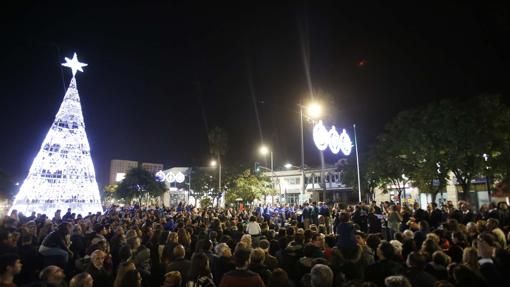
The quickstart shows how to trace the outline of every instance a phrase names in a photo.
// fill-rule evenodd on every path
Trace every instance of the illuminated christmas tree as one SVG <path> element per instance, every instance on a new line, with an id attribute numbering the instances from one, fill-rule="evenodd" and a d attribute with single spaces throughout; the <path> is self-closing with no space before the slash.
<path id="1" fill-rule="evenodd" d="M 44 213 L 51 217 L 58 208 L 64 213 L 71 207 L 73 213 L 86 215 L 90 212 L 94 213 L 102 211 L 100 196 L 90 152 L 90 148 L 85 129 L 85 125 L 75 78 L 76 71 L 84 72 L 81 68 L 88 65 L 79 62 L 75 53 L 73 59 L 65 58 L 67 62 L 61 65 L 71 68 L 73 76 L 60 108 L 45 138 L 37 155 L 34 159 L 28 174 L 15 198 L 11 211 L 14 209 L 28 216 L 31 212 Z"/>

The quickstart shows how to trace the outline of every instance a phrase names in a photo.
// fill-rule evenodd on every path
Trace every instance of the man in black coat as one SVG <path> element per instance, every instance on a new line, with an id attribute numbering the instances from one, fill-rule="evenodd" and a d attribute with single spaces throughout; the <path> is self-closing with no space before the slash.
<path id="1" fill-rule="evenodd" d="M 368 266 L 366 270 L 366 281 L 370 281 L 376 284 L 381 287 L 385 287 L 384 279 L 389 276 L 395 275 L 402 274 L 404 270 L 403 266 L 394 260 L 396 254 L 393 246 L 387 241 L 382 241 L 379 245 L 377 249 L 377 253 L 379 261 L 373 264 Z"/>
<path id="2" fill-rule="evenodd" d="M 188 281 L 190 279 L 186 276 L 191 267 L 191 261 L 186 259 L 185 258 L 186 253 L 183 245 L 179 244 L 180 245 L 176 245 L 173 249 L 173 257 L 174 259 L 166 266 L 165 271 L 167 273 L 171 271 L 178 271 L 181 273 L 183 285 L 184 287 L 184 283 Z"/>
<path id="3" fill-rule="evenodd" d="M 427 263 L 427 259 L 425 255 L 421 252 L 411 252 L 408 256 L 407 260 L 407 264 L 409 268 L 404 275 L 408 278 L 410 282 L 413 287 L 433 287 L 435 283 L 436 278 L 424 270 Z"/>

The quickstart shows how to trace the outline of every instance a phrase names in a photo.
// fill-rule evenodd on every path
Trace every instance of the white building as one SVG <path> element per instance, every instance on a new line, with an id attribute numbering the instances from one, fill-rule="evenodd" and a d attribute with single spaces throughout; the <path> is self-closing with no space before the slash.
<path id="1" fill-rule="evenodd" d="M 142 168 L 154 174 L 155 174 L 159 171 L 163 170 L 164 167 L 163 164 L 157 163 L 147 163 L 143 162 L 141 165 Z"/>
<path id="2" fill-rule="evenodd" d="M 191 167 L 174 167 L 169 169 L 161 171 L 163 172 L 165 178 L 161 177 L 168 189 L 161 197 L 162 202 L 166 206 L 175 206 L 179 204 L 179 202 L 187 203 L 188 202 L 196 202 L 192 196 L 188 196 L 188 193 L 190 181 Z"/>
<path id="3" fill-rule="evenodd" d="M 125 160 L 113 159 L 115 160 L 111 160 L 110 167 L 109 185 L 110 184 L 114 184 L 123 180 L 128 170 L 138 167 L 138 163 L 137 161 Z"/>
<path id="4" fill-rule="evenodd" d="M 352 188 L 342 183 L 341 171 L 337 171 L 332 167 L 328 167 L 323 169 L 324 185 L 321 185 L 321 169 L 305 169 L 304 175 L 301 169 L 297 169 L 269 172 L 264 172 L 264 175 L 272 179 L 274 189 L 279 190 L 279 196 L 273 199 L 268 197 L 266 202 L 285 203 L 292 204 L 297 203 L 301 203 L 309 200 L 314 201 L 347 201 L 352 200 L 353 196 Z"/>

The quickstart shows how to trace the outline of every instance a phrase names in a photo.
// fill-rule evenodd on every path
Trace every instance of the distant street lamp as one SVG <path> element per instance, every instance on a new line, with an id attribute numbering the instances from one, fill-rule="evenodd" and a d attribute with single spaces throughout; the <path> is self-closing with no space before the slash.
<path id="1" fill-rule="evenodd" d="M 221 195 L 222 194 L 221 181 L 221 174 L 222 170 L 221 161 L 211 160 L 210 165 L 211 167 L 216 168 L 214 167 L 218 166 L 218 193 L 219 191 Z M 217 200 L 217 207 L 219 204 L 219 202 Z M 218 200 L 220 199 L 216 199 Z"/>
<path id="2" fill-rule="evenodd" d="M 486 184 L 488 195 L 489 204 L 491 201 L 491 194 L 490 185 L 489 172 L 489 168 L 488 161 L 489 157 L 488 154 L 485 153 L 482 155 L 486 164 Z"/>
<path id="3" fill-rule="evenodd" d="M 305 186 L 305 175 L 304 168 L 305 170 L 304 155 L 304 127 L 303 129 L 304 121 L 303 119 L 305 115 L 303 109 L 306 109 L 306 116 L 313 120 L 318 119 L 322 114 L 322 106 L 317 102 L 309 102 L 306 106 L 301 104 L 297 105 L 300 107 L 300 129 L 301 151 L 301 171 L 302 175 L 301 192 L 302 196 L 304 197 L 306 187 Z"/>

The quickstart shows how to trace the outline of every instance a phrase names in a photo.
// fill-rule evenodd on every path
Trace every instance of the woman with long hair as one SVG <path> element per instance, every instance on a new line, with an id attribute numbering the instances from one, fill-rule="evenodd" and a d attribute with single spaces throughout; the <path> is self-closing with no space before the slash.
<path id="1" fill-rule="evenodd" d="M 116 277 L 114 281 L 113 287 L 121 287 L 121 284 L 127 272 L 134 270 L 136 270 L 135 264 L 131 261 L 125 261 L 120 263 L 118 269 Z"/>
<path id="2" fill-rule="evenodd" d="M 215 286 L 210 269 L 208 256 L 204 253 L 195 253 L 192 257 L 191 262 L 191 266 L 188 275 L 189 281 L 186 282 L 186 287 L 213 287 Z"/>
<path id="3" fill-rule="evenodd" d="M 128 271 L 127 271 L 122 279 L 120 287 L 141 287 L 142 285 L 142 278 L 140 274 L 137 270 L 130 270 Z"/>

